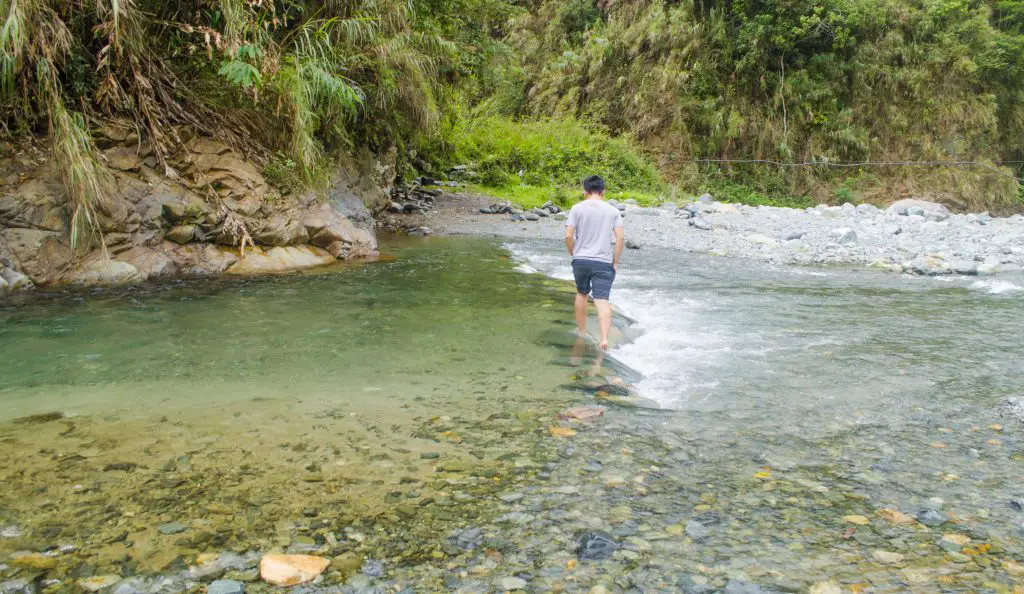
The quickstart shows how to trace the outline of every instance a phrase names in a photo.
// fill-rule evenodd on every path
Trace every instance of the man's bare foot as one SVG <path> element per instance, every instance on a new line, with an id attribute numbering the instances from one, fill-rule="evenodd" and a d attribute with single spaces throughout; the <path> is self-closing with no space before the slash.
<path id="1" fill-rule="evenodd" d="M 600 342 L 599 347 L 602 350 L 607 350 L 609 345 L 608 346 L 608 341 L 605 339 Z"/>

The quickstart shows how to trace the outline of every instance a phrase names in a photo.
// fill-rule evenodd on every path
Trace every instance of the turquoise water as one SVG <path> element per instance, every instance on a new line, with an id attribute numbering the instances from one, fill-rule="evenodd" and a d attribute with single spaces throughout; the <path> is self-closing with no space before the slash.
<path id="1" fill-rule="evenodd" d="M 967 281 L 942 282 L 853 270 L 772 267 L 654 250 L 628 253 L 613 298 L 643 328 L 601 360 L 572 334 L 571 288 L 546 276 L 567 277 L 566 261 L 557 245 L 451 238 L 388 244 L 395 261 L 258 279 L 180 282 L 157 286 L 33 297 L 0 308 L 0 478 L 0 555 L 49 550 L 56 567 L 35 570 L 0 561 L 0 578 L 73 589 L 84 575 L 117 575 L 124 593 L 186 590 L 209 555 L 233 564 L 234 578 L 251 580 L 253 559 L 268 551 L 306 552 L 337 560 L 314 587 L 344 592 L 489 592 L 520 579 L 531 592 L 1012 592 L 1024 583 L 1024 449 L 1022 421 L 1024 294 L 992 293 Z M 606 559 L 580 558 L 580 537 L 597 531 L 616 543 L 617 550 Z M 580 404 L 603 406 L 604 415 L 587 423 L 558 417 L 560 410 Z"/>

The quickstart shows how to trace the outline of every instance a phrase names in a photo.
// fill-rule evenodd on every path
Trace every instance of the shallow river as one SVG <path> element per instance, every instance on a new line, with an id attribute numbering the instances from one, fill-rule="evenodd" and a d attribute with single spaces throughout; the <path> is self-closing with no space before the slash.
<path id="1" fill-rule="evenodd" d="M 263 551 L 307 552 L 335 560 L 315 587 L 350 592 L 400 591 L 731 592 L 1011 592 L 1024 585 L 1024 344 L 1024 293 L 969 281 L 940 281 L 850 270 L 785 268 L 651 250 L 629 252 L 613 297 L 644 332 L 601 361 L 571 338 L 571 289 L 533 270 L 567 279 L 567 262 L 556 245 L 437 239 L 388 245 L 397 261 L 260 279 L 180 282 L 160 286 L 30 297 L 0 307 L 0 587 L 62 591 L 102 582 L 119 594 L 180 591 L 218 576 L 241 580 L 252 593 L 272 588 L 255 580 L 254 562 Z M 582 404 L 604 406 L 605 415 L 587 424 L 558 418 L 560 410 Z M 607 397 L 619 383 L 644 399 Z"/>

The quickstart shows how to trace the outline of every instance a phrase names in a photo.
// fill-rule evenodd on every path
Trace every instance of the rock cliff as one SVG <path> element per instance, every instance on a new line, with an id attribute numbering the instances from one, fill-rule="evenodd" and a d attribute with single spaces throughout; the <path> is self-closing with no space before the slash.
<path id="1" fill-rule="evenodd" d="M 109 171 L 109 198 L 97 206 L 106 250 L 98 247 L 87 254 L 77 253 L 71 247 L 68 199 L 47 153 L 35 147 L 25 147 L 0 158 L 0 293 L 36 286 L 112 284 L 135 282 L 158 277 L 215 275 L 222 273 L 276 272 L 376 254 L 375 215 L 388 206 L 388 188 L 394 176 L 393 167 L 367 155 L 339 167 L 327 189 L 294 194 L 274 187 L 251 161 L 216 139 L 198 135 L 188 139 L 170 161 L 176 175 L 168 176 L 157 170 L 157 163 L 146 143 L 124 130 L 108 129 L 100 135 L 98 144 Z"/>

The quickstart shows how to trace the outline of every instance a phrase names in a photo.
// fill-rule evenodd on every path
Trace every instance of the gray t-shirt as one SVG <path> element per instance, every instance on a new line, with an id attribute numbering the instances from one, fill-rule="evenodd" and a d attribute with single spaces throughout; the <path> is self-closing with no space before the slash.
<path id="1" fill-rule="evenodd" d="M 613 250 L 611 242 L 614 229 L 623 227 L 623 219 L 618 209 L 604 201 L 599 199 L 586 199 L 571 208 L 566 223 L 566 227 L 572 227 L 575 231 L 575 239 L 573 259 L 582 259 L 613 263 Z"/>

